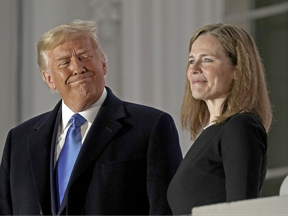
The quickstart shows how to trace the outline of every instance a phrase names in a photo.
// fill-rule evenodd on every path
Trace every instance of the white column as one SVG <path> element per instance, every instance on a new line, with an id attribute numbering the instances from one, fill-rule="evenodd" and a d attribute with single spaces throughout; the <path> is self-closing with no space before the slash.
<path id="1" fill-rule="evenodd" d="M 121 84 L 122 88 L 122 95 L 123 99 L 129 99 L 136 102 L 141 102 L 142 76 L 141 71 L 142 63 L 141 65 L 142 59 L 143 49 L 141 41 L 143 36 L 143 31 L 141 31 L 141 17 L 142 13 L 141 2 L 137 0 L 135 1 L 125 0 L 123 1 L 122 34 L 122 50 L 121 50 L 123 65 L 122 71 L 123 79 Z"/>
<path id="2" fill-rule="evenodd" d="M 90 7 L 89 18 L 97 22 L 98 30 L 98 35 L 102 49 L 106 54 L 108 58 L 107 66 L 108 70 L 106 77 L 106 85 L 111 88 L 114 93 L 118 96 L 120 96 L 122 91 L 121 84 L 122 77 L 121 68 L 122 59 L 121 52 L 121 48 L 122 46 L 121 41 L 122 31 L 121 27 L 122 21 L 122 0 L 91 0 Z"/>
<path id="3" fill-rule="evenodd" d="M 10 0 L 8 1 L 0 1 L 0 17 L 1 15 L 0 24 L 1 28 L 0 35 L 0 63 L 1 67 L 0 90 L 0 100 L 1 98 L 0 107 L 0 157 L 1 159 L 3 149 L 7 134 L 10 128 L 14 127 L 16 125 L 18 116 L 17 115 L 17 97 L 18 89 L 17 82 L 18 84 L 17 69 L 18 69 L 17 64 L 19 58 L 17 50 L 18 45 L 17 41 L 19 32 L 18 31 L 18 1 L 14 0 Z"/>
<path id="4" fill-rule="evenodd" d="M 126 100 L 144 104 L 158 108 L 171 114 L 176 122 L 180 137 L 181 145 L 184 155 L 191 145 L 189 134 L 182 131 L 180 124 L 180 111 L 186 77 L 186 71 L 189 41 L 194 31 L 199 27 L 208 23 L 221 22 L 223 14 L 223 0 L 176 0 L 123 0 L 122 37 L 122 72 L 123 78 L 121 84 L 122 92 L 121 97 Z"/>
<path id="5" fill-rule="evenodd" d="M 21 72 L 23 75 L 21 97 L 22 98 L 21 122 L 22 122 L 34 116 L 51 110 L 60 99 L 60 94 L 52 94 L 50 90 L 43 81 L 41 74 L 38 68 L 36 45 L 38 39 L 42 34 L 58 25 L 70 22 L 76 19 L 88 19 L 89 17 L 90 1 L 86 1 L 86 5 L 84 1 L 72 0 L 49 1 L 28 0 L 30 1 L 23 1 L 23 37 L 22 41 L 23 45 L 22 64 Z"/>
<path id="6" fill-rule="evenodd" d="M 180 125 L 180 109 L 185 82 L 189 40 L 193 32 L 200 26 L 210 22 L 221 21 L 222 11 L 222 0 L 91 0 L 81 1 L 77 0 L 43 1 L 36 0 L 22 1 L 21 6 L 22 38 L 17 45 L 18 18 L 18 1 L 14 0 L 0 1 L 1 47 L 0 51 L 1 75 L 1 100 L 5 103 L 1 103 L 1 117 L 0 139 L 5 140 L 8 129 L 23 121 L 41 113 L 51 110 L 60 98 L 58 94 L 52 94 L 44 82 L 38 69 L 36 49 L 35 45 L 39 36 L 48 30 L 58 25 L 78 19 L 90 19 L 98 21 L 100 42 L 109 59 L 108 64 L 107 85 L 122 99 L 155 107 L 163 110 L 171 114 L 176 122 L 180 136 L 183 153 L 185 153 L 191 145 L 188 134 L 182 132 Z M 19 47 L 23 52 L 18 55 L 22 58 L 17 60 L 17 52 Z M 21 76 L 17 77 L 18 72 Z"/>

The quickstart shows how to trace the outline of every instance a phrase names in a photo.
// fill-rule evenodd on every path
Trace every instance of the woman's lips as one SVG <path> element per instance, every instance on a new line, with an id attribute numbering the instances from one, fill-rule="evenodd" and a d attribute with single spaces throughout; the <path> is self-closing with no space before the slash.
<path id="1" fill-rule="evenodd" d="M 202 84 L 208 82 L 204 79 L 194 79 L 193 81 L 192 79 L 192 84 Z"/>

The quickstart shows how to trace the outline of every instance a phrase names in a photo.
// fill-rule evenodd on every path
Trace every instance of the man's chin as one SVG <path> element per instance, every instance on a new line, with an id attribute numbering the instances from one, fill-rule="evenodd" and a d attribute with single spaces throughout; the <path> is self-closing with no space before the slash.
<path id="1" fill-rule="evenodd" d="M 83 83 L 79 85 L 77 90 L 79 95 L 79 96 L 84 97 L 89 97 L 87 96 L 91 95 L 91 90 L 90 86 L 86 83 Z"/>

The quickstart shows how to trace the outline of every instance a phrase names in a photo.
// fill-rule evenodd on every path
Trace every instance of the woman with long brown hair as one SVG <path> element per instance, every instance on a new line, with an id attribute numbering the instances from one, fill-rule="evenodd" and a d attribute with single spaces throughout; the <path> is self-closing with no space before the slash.
<path id="1" fill-rule="evenodd" d="M 267 133 L 271 125 L 272 115 L 270 102 L 267 91 L 264 71 L 258 51 L 253 38 L 243 29 L 234 25 L 222 24 L 210 24 L 199 29 L 195 32 L 190 41 L 186 84 L 181 112 L 181 119 L 183 128 L 189 131 L 194 143 L 186 155 L 170 184 L 168 191 L 168 201 L 174 214 L 190 214 L 192 207 L 216 203 L 240 200 L 259 197 L 266 173 L 267 167 Z"/>

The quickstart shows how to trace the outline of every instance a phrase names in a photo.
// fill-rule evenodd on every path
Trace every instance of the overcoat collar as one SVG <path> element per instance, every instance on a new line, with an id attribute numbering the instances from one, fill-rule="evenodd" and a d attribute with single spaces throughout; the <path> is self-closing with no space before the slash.
<path id="1" fill-rule="evenodd" d="M 93 162 L 97 160 L 116 134 L 117 134 L 122 127 L 118 120 L 126 116 L 122 101 L 116 97 L 108 87 L 106 87 L 107 92 L 107 96 L 98 113 L 89 131 L 76 161 L 75 166 L 71 175 L 67 190 L 73 185 L 76 179 L 80 177 L 83 173 Z M 51 167 L 50 156 L 51 148 L 55 149 L 51 144 L 56 142 L 52 138 L 55 125 L 60 124 L 56 121 L 58 112 L 61 106 L 61 100 L 53 110 L 53 111 L 35 125 L 35 132 L 31 137 L 29 141 L 30 143 L 30 158 L 31 168 L 37 193 L 38 193 L 39 202 L 43 213 L 50 212 L 50 204 L 48 207 L 46 202 L 50 203 L 50 198 L 51 194 L 49 189 L 50 185 L 49 178 L 50 172 L 48 167 Z M 60 213 L 64 210 L 65 205 L 61 205 L 58 213 Z M 67 201 L 67 192 L 62 203 L 65 204 Z"/>
<path id="2" fill-rule="evenodd" d="M 70 183 L 73 184 L 73 181 L 79 177 L 92 162 L 98 159 L 104 150 L 112 139 L 118 132 L 123 126 L 116 120 L 125 117 L 124 109 L 122 105 L 122 101 L 121 101 L 112 94 L 111 90 L 107 88 L 108 89 L 107 93 L 107 97 L 100 109 L 90 129 L 84 142 L 76 162 L 71 178 Z"/>
<path id="3" fill-rule="evenodd" d="M 109 144 L 113 138 L 119 131 L 123 127 L 117 120 L 126 117 L 123 105 L 123 102 L 113 95 L 112 91 L 106 87 L 107 91 L 107 96 L 98 113 L 88 133 L 86 138 L 80 151 L 74 167 L 66 190 L 69 191 L 70 187 L 74 184 L 76 179 L 79 178 L 92 163 L 95 163 Z M 59 211 L 60 215 L 66 206 L 67 210 L 68 215 L 69 213 L 69 203 L 66 205 L 61 205 Z M 70 193 L 66 193 L 63 199 L 62 203 L 66 204 Z M 70 207 L 74 208 L 73 206 Z"/>
<path id="4" fill-rule="evenodd" d="M 51 195 L 50 186 L 50 170 L 51 162 L 50 158 L 52 145 L 56 141 L 52 139 L 55 125 L 58 125 L 56 121 L 58 113 L 58 111 L 61 106 L 61 102 L 59 102 L 51 112 L 43 117 L 34 127 L 35 133 L 28 139 L 29 149 L 29 157 L 32 174 L 34 181 L 35 187 L 38 197 L 41 213 L 46 214 L 51 214 L 51 203 L 50 199 Z"/>

